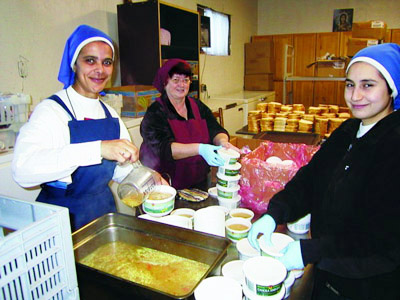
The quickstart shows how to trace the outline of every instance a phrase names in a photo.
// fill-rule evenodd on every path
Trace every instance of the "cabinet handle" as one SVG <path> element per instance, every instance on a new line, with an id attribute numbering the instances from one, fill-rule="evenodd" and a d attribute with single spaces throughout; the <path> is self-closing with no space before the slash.
<path id="1" fill-rule="evenodd" d="M 224 109 L 228 109 L 233 108 L 237 106 L 237 103 L 233 103 L 226 105 L 226 108 Z"/>
<path id="2" fill-rule="evenodd" d="M 238 111 L 243 111 L 243 108 L 239 108 Z"/>

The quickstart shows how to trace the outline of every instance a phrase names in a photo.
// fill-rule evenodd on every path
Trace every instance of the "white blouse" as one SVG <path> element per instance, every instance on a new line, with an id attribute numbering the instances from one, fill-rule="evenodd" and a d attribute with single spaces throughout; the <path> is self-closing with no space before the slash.
<path id="1" fill-rule="evenodd" d="M 71 144 L 68 123 L 71 119 L 70 115 L 59 104 L 52 100 L 46 99 L 38 104 L 26 124 L 21 128 L 15 145 L 12 166 L 14 180 L 24 187 L 32 187 L 47 182 L 58 180 L 68 183 L 72 182 L 71 174 L 79 167 L 100 164 L 102 160 L 101 153 L 101 140 L 96 141 Z M 105 113 L 98 99 L 87 98 L 79 94 L 71 86 L 66 90 L 62 90 L 56 93 L 75 116 L 77 120 L 105 118 Z M 130 164 L 122 166 L 117 165 L 114 171 L 113 180 L 120 182 L 129 173 L 132 168 Z M 129 132 L 115 110 L 105 103 L 112 116 L 119 118 L 120 128 L 120 138 L 130 140 Z"/>

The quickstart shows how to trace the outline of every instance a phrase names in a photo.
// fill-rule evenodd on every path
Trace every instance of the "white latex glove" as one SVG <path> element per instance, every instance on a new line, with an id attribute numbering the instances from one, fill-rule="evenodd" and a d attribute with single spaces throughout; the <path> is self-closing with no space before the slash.
<path id="1" fill-rule="evenodd" d="M 295 269 L 303 269 L 304 267 L 302 256 L 300 241 L 295 241 L 290 243 L 284 248 L 279 252 L 283 254 L 283 256 L 282 257 L 278 257 L 278 260 L 282 262 L 286 267 L 288 271 Z"/>
<path id="2" fill-rule="evenodd" d="M 260 247 L 258 241 L 258 236 L 260 233 L 264 235 L 264 240 L 266 244 L 266 246 L 271 246 L 272 244 L 271 240 L 271 236 L 274 231 L 276 227 L 276 224 L 274 220 L 270 215 L 266 214 L 254 223 L 253 224 L 249 232 L 248 237 L 249 242 L 252 246 L 253 247 L 259 250 L 260 250 Z"/>

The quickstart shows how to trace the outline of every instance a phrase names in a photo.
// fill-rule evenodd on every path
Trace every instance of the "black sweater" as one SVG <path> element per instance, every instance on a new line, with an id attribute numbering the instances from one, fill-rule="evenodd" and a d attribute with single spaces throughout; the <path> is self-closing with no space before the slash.
<path id="1" fill-rule="evenodd" d="M 308 213 L 312 214 L 311 223 L 312 240 L 300 240 L 304 264 L 315 263 L 321 269 L 346 278 L 364 278 L 393 271 L 400 266 L 400 198 L 399 194 L 400 182 L 400 112 L 396 111 L 381 120 L 368 132 L 362 137 L 356 140 L 356 134 L 361 120 L 351 119 L 343 123 L 320 148 L 308 165 L 304 166 L 286 186 L 284 190 L 276 194 L 270 201 L 268 212 L 278 224 L 294 221 Z"/>

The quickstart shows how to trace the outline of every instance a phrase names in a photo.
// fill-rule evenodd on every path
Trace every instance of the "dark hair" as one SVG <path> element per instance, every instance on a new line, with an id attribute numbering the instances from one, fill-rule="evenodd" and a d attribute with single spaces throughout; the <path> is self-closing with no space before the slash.
<path id="1" fill-rule="evenodd" d="M 168 73 L 168 74 L 171 79 L 174 74 L 185 75 L 189 77 L 193 76 L 192 75 L 192 73 L 190 65 L 182 62 L 179 62 L 173 67 L 171 69 Z"/>

